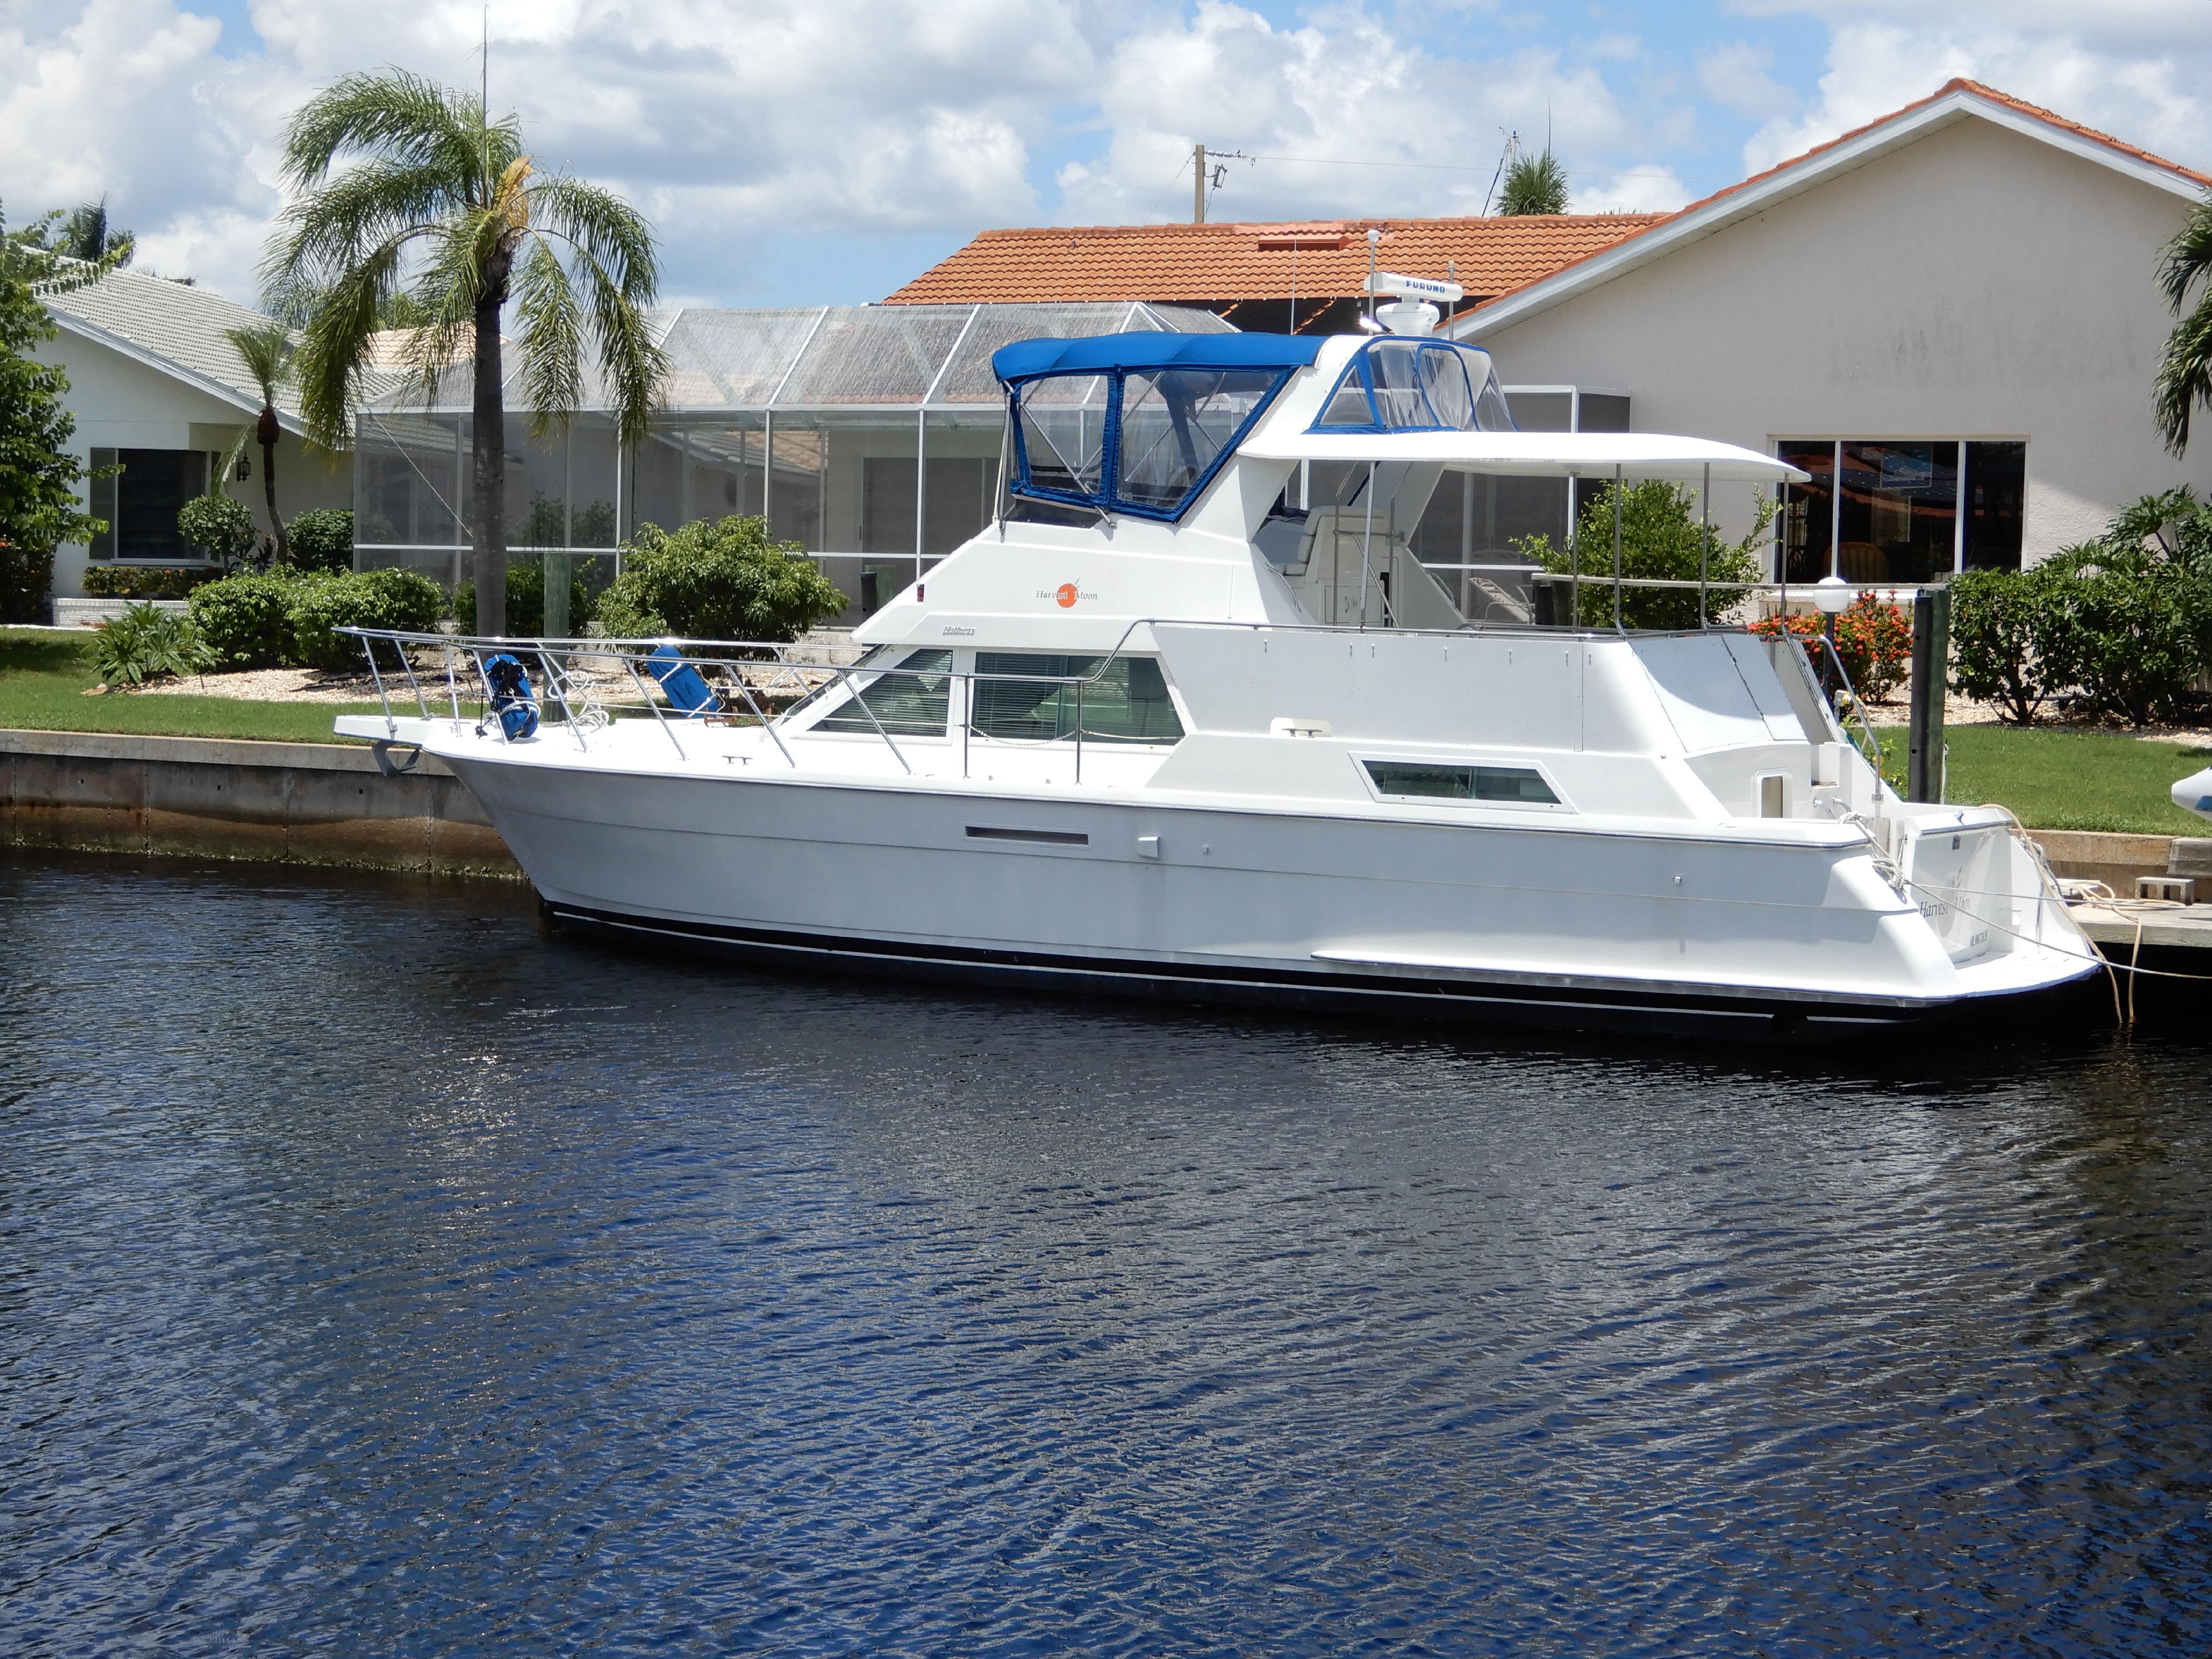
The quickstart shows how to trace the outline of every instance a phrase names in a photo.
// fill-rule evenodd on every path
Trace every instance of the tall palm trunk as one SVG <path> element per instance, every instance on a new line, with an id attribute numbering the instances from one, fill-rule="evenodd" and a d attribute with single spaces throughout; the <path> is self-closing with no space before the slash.
<path id="1" fill-rule="evenodd" d="M 276 480 L 276 447 L 282 431 L 273 404 L 265 404 L 257 423 L 256 438 L 263 451 L 264 489 L 268 517 L 276 544 L 277 563 L 288 566 L 291 562 L 287 531 L 278 514 Z"/>
<path id="2" fill-rule="evenodd" d="M 472 471 L 473 544 L 477 633 L 494 636 L 504 635 L 507 553 L 504 513 L 504 416 L 500 318 L 507 287 L 507 258 L 495 259 L 496 270 L 488 270 L 483 295 L 475 307 Z"/>

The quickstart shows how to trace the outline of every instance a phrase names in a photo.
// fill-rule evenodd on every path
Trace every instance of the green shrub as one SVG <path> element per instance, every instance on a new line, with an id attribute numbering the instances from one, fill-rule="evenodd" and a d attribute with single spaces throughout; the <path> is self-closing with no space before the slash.
<path id="1" fill-rule="evenodd" d="M 1654 480 L 1621 488 L 1622 575 L 1627 579 L 1698 580 L 1701 538 L 1696 495 L 1689 487 Z M 1609 482 L 1585 505 L 1578 521 L 1579 559 L 1541 534 L 1521 538 L 1513 544 L 1547 571 L 1565 575 L 1577 566 L 1582 576 L 1612 575 L 1614 488 Z M 1717 618 L 1743 599 L 1747 584 L 1761 580 L 1761 567 L 1753 550 L 1764 538 L 1776 507 L 1769 496 L 1759 495 L 1752 532 L 1740 543 L 1723 543 L 1716 529 L 1704 528 L 1708 617 Z M 1698 595 L 1694 589 L 1623 588 L 1621 620 L 1630 629 L 1695 629 L 1698 624 Z M 1613 592 L 1609 585 L 1581 586 L 1576 617 L 1584 626 L 1609 626 L 1613 620 Z"/>
<path id="2" fill-rule="evenodd" d="M 672 534 L 649 524 L 641 526 L 626 550 L 623 573 L 599 599 L 597 618 L 605 634 L 617 639 L 676 635 L 697 639 L 777 641 L 793 640 L 817 622 L 844 609 L 845 597 L 804 556 L 799 543 L 772 544 L 762 518 L 735 516 L 694 521 Z"/>
<path id="3" fill-rule="evenodd" d="M 226 669 L 258 669 L 284 665 L 292 659 L 295 631 L 290 615 L 299 580 L 283 573 L 234 575 L 198 586 L 190 596 L 191 617 L 210 652 L 216 665 Z"/>
<path id="4" fill-rule="evenodd" d="M 260 540 L 250 513 L 243 504 L 224 495 L 206 495 L 188 501 L 178 513 L 177 524 L 180 535 L 205 556 L 231 568 L 252 562 Z"/>
<path id="5" fill-rule="evenodd" d="M 507 576 L 507 628 L 509 637 L 533 637 L 542 635 L 544 627 L 544 573 L 542 561 L 532 560 L 511 563 Z M 592 615 L 592 595 L 571 568 L 568 635 L 579 636 Z M 452 611 L 460 634 L 471 635 L 476 631 L 476 597 L 472 583 L 463 583 L 453 591 Z"/>
<path id="6" fill-rule="evenodd" d="M 185 675 L 200 672 L 213 665 L 212 656 L 187 615 L 160 609 L 149 601 L 132 605 L 121 617 L 109 619 L 98 631 L 94 642 L 94 662 L 101 680 L 112 685 L 135 684 L 166 675 Z"/>
<path id="7" fill-rule="evenodd" d="M 292 662 L 331 672 L 361 668 L 366 659 L 359 641 L 331 631 L 340 625 L 424 633 L 434 629 L 444 609 L 444 595 L 437 585 L 421 574 L 397 568 L 301 578 L 291 584 Z"/>
<path id="8" fill-rule="evenodd" d="M 2073 668 L 2071 621 L 2063 606 L 2055 603 L 2056 574 L 2042 567 L 2028 572 L 1994 569 L 1963 572 L 1950 580 L 1951 689 L 1995 706 L 2002 722 L 2024 726 L 2031 724 L 2044 703 L 2072 682 Z"/>
<path id="9" fill-rule="evenodd" d="M 301 570 L 340 572 L 353 568 L 353 514 L 344 509 L 324 509 L 301 514 L 286 526 L 293 564 Z"/>
<path id="10" fill-rule="evenodd" d="M 82 575 L 82 586 L 87 596 L 140 599 L 180 599 L 188 598 L 194 588 L 215 579 L 219 573 L 206 567 L 149 567 L 100 562 L 87 565 Z"/>
<path id="11" fill-rule="evenodd" d="M 34 622 L 40 617 L 52 584 L 52 556 L 51 549 L 37 550 L 16 545 L 0 538 L 0 623 Z"/>
<path id="12" fill-rule="evenodd" d="M 2175 719 L 2194 682 L 2212 658 L 2212 580 L 2164 558 L 2094 544 L 2062 552 L 2040 570 L 2051 601 L 2063 615 L 2063 655 L 2066 681 L 2079 687 L 2093 712 L 2139 726 Z"/>

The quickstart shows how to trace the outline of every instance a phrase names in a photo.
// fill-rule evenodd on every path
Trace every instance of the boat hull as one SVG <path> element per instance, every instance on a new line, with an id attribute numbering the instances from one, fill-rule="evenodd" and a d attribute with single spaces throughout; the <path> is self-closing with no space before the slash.
<path id="1" fill-rule="evenodd" d="M 1994 957 L 1978 969 L 1954 966 L 1920 911 L 1883 884 L 1863 846 L 1764 844 L 1584 830 L 1547 822 L 1452 824 L 1131 798 L 988 796 L 956 787 L 537 766 L 497 755 L 450 754 L 563 927 L 765 963 L 1065 992 L 1634 1032 L 1705 1031 L 1753 1040 L 1911 1028 L 2062 983 L 2094 969 L 2051 953 Z"/>

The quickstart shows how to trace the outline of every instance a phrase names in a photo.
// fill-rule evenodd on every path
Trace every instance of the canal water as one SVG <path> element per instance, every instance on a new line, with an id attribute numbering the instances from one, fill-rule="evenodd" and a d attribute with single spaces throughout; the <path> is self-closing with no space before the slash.
<path id="1" fill-rule="evenodd" d="M 76 1653 L 1509 1654 L 2179 1653 L 2212 1650 L 2212 1234 L 2206 1047 L 2143 1036 L 1820 1059 L 1536 1041 L 773 978 L 580 945 L 544 933 L 525 891 L 149 861 L 13 858 L 0 879 L 0 1650 Z"/>

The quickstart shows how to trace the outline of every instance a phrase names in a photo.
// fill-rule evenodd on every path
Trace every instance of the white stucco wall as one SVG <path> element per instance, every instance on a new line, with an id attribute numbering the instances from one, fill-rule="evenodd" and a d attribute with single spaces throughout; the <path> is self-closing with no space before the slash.
<path id="1" fill-rule="evenodd" d="M 2028 563 L 2096 532 L 2121 505 L 2182 482 L 2212 487 L 2212 441 L 2202 441 L 2185 463 L 2166 453 L 2151 424 L 2150 387 L 2172 319 L 2154 283 L 2159 252 L 2184 221 L 2190 200 L 1971 116 L 1522 321 L 1468 336 L 1490 348 L 1508 382 L 1574 382 L 1627 388 L 1636 428 L 1711 436 L 1768 451 L 1778 438 L 2024 438 L 2028 441 L 2024 557 Z M 1732 492 L 1717 504 L 1741 531 L 1750 508 Z"/>
<path id="2" fill-rule="evenodd" d="M 226 453 L 241 429 L 252 424 L 252 414 L 110 348 L 64 331 L 58 339 L 35 347 L 35 358 L 63 368 L 70 383 L 64 403 L 76 422 L 70 449 L 85 466 L 94 447 L 192 449 Z M 277 446 L 278 506 L 288 520 L 300 513 L 324 507 L 351 507 L 350 456 L 313 451 L 289 432 Z M 60 597 L 81 596 L 88 550 L 82 544 L 65 544 L 55 550 L 53 592 Z M 253 477 L 232 484 L 232 494 L 252 511 L 257 526 L 267 529 L 261 450 L 256 445 L 248 450 Z"/>

